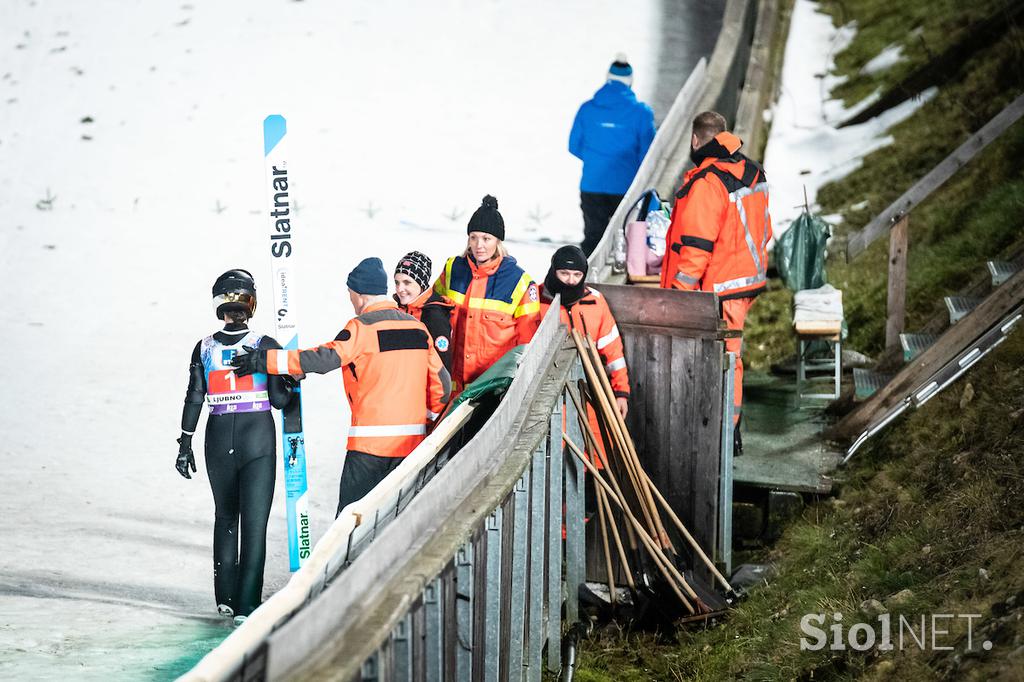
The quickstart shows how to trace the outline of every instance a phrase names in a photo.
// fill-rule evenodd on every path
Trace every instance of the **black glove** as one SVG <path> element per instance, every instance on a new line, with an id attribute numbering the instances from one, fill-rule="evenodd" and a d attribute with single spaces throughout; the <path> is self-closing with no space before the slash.
<path id="1" fill-rule="evenodd" d="M 234 356 L 231 360 L 229 364 L 236 368 L 235 373 L 239 376 L 244 376 L 259 373 L 266 373 L 267 369 L 267 352 L 250 346 L 243 346 L 244 354 Z"/>
<path id="2" fill-rule="evenodd" d="M 178 472 L 186 479 L 191 479 L 189 467 L 193 473 L 197 471 L 194 457 L 191 445 L 191 436 L 183 433 L 177 440 L 179 444 L 179 451 L 177 457 L 175 466 Z"/>

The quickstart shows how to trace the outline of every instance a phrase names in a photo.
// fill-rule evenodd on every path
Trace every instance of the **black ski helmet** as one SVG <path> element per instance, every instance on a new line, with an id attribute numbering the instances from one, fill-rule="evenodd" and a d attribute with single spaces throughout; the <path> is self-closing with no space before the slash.
<path id="1" fill-rule="evenodd" d="M 218 319 L 222 319 L 225 313 L 234 310 L 245 310 L 251 318 L 256 309 L 257 301 L 255 283 L 251 273 L 243 269 L 232 269 L 219 276 L 212 287 L 213 305 Z"/>

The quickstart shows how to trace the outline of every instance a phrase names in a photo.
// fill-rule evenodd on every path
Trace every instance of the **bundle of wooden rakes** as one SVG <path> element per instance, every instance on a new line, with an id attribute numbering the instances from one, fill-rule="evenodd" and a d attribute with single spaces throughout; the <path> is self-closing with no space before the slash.
<path id="1" fill-rule="evenodd" d="M 733 588 L 700 546 L 654 484 L 641 464 L 633 441 L 615 401 L 615 396 L 594 342 L 576 330 L 572 330 L 571 337 L 579 353 L 585 377 L 577 386 L 568 386 L 568 393 L 575 406 L 585 443 L 581 446 L 563 431 L 563 439 L 567 447 L 585 466 L 587 474 L 593 478 L 599 528 L 611 602 L 615 605 L 617 592 L 612 556 L 613 546 L 629 589 L 635 594 L 637 577 L 645 573 L 636 563 L 643 560 L 641 548 L 690 616 L 704 618 L 719 611 L 706 603 L 707 590 L 696 590 L 677 565 L 677 552 L 662 519 L 662 511 L 693 550 L 693 556 L 701 561 L 728 596 L 735 595 Z M 633 561 L 632 567 L 618 526 L 621 521 Z M 595 416 L 599 433 L 594 432 L 588 414 L 588 407 Z M 704 600 L 697 592 L 704 592 Z"/>

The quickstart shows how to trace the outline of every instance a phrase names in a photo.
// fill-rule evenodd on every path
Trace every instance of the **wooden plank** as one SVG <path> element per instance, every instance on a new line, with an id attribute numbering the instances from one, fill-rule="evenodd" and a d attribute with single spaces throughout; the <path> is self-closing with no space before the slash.
<path id="1" fill-rule="evenodd" d="M 658 334 L 650 337 L 651 349 L 649 356 L 654 378 L 651 385 L 656 389 L 648 393 L 648 411 L 655 414 L 656 441 L 657 447 L 650 454 L 657 459 L 660 479 L 654 479 L 659 489 L 663 489 L 677 478 L 677 471 L 681 464 L 677 455 L 678 448 L 675 444 L 676 425 L 671 418 L 671 387 L 678 378 L 673 376 L 671 362 L 673 343 L 670 337 Z M 653 439 L 648 434 L 648 448 Z"/>
<path id="2" fill-rule="evenodd" d="M 733 133 L 743 141 L 745 154 L 757 158 L 762 147 L 762 139 L 764 128 L 764 112 L 771 79 L 770 63 L 775 24 L 778 11 L 778 0 L 760 0 L 757 10 L 756 24 L 749 58 L 733 127 Z"/>
<path id="3" fill-rule="evenodd" d="M 850 235 L 847 247 L 847 260 L 852 261 L 872 243 L 887 232 L 892 224 L 927 198 L 959 170 L 969 162 L 1024 114 L 1024 95 L 1020 95 L 932 170 L 922 178 L 860 231 Z"/>
<path id="4" fill-rule="evenodd" d="M 965 317 L 949 329 L 931 346 L 909 363 L 884 387 L 858 406 L 824 434 L 827 438 L 835 440 L 848 440 L 860 434 L 870 424 L 872 417 L 889 409 L 902 400 L 923 381 L 951 360 L 969 344 L 998 322 L 1014 307 L 1024 300 L 1024 269 L 998 288 Z"/>
<path id="5" fill-rule="evenodd" d="M 648 388 L 647 335 L 626 332 L 622 334 L 625 344 L 625 354 L 631 387 L 630 409 L 627 414 L 626 423 L 639 456 L 646 466 L 647 436 L 649 432 L 653 433 L 653 427 L 648 419 L 645 398 Z M 648 472 L 653 474 L 653 469 Z"/>
<path id="6" fill-rule="evenodd" d="M 696 292 L 662 289 L 653 289 L 623 285 L 597 284 L 587 283 L 605 297 L 614 316 L 619 324 L 647 326 L 651 325 L 679 329 L 690 329 L 717 332 L 719 318 L 717 298 L 714 294 L 706 292 Z"/>
<path id="7" fill-rule="evenodd" d="M 725 339 L 731 336 L 739 336 L 741 333 L 722 329 L 715 331 L 682 327 L 671 327 L 634 323 L 622 323 L 616 319 L 620 331 L 629 330 L 635 333 L 649 332 L 667 336 L 675 336 L 689 338 Z"/>
<path id="8" fill-rule="evenodd" d="M 695 454 L 696 470 L 691 484 L 695 510 L 691 532 L 704 551 L 710 555 L 714 550 L 717 527 L 717 508 L 719 485 L 721 440 L 723 347 L 720 341 L 701 340 L 697 356 L 697 403 L 700 409 L 699 419 L 695 423 L 698 430 L 693 441 L 700 444 Z M 693 565 L 694 573 L 708 584 L 713 583 L 710 573 L 703 565 Z"/>
<path id="9" fill-rule="evenodd" d="M 907 275 L 907 259 L 909 215 L 904 215 L 896 223 L 891 230 L 889 238 L 889 257 L 887 295 L 886 345 L 887 349 L 899 346 L 899 335 L 904 331 Z"/>
<path id="10" fill-rule="evenodd" d="M 657 487 L 679 517 L 686 523 L 692 523 L 693 516 L 692 497 L 689 493 L 695 469 L 695 444 L 692 436 L 694 428 L 694 387 L 693 382 L 695 351 L 699 341 L 674 336 L 671 340 L 671 355 L 670 366 L 672 379 L 670 387 L 670 432 L 674 446 L 671 454 L 674 460 L 673 474 L 667 481 L 655 481 Z M 679 540 L 676 544 L 677 550 L 686 550 L 686 543 Z"/>

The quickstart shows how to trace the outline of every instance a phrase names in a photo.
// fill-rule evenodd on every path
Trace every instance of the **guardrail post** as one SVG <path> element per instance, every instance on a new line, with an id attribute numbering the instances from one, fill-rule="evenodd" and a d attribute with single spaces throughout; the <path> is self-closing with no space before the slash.
<path id="1" fill-rule="evenodd" d="M 723 399 L 720 468 L 718 550 L 718 561 L 724 565 L 726 575 L 731 575 L 732 515 L 733 483 L 733 460 L 734 428 L 733 419 L 735 411 L 734 400 L 735 354 L 728 351 L 726 355 L 725 370 L 723 374 Z"/>
<path id="2" fill-rule="evenodd" d="M 524 664 L 524 676 L 528 681 L 541 681 L 542 652 L 544 641 L 543 624 L 544 567 L 546 531 L 545 520 L 545 494 L 547 486 L 547 470 L 546 461 L 547 441 L 545 440 L 535 449 L 532 460 L 530 511 L 529 578 L 528 619 L 526 657 Z M 515 672 L 510 670 L 510 676 L 514 676 Z"/>
<path id="3" fill-rule="evenodd" d="M 573 456 L 564 456 L 565 470 L 566 542 L 565 546 L 566 558 L 566 622 L 570 625 L 579 621 L 578 597 L 579 587 L 585 580 L 585 531 L 584 472 L 583 465 Z M 563 390 L 563 396 L 566 412 L 567 433 L 575 443 L 582 443 L 583 439 L 575 407 L 572 401 L 567 399 Z M 582 374 L 578 358 L 568 380 L 575 383 Z"/>
<path id="4" fill-rule="evenodd" d="M 457 552 L 455 562 L 455 597 L 457 642 L 455 647 L 456 657 L 456 681 L 471 681 L 474 642 L 473 637 L 473 615 L 474 557 L 472 541 L 468 541 Z"/>
<path id="5" fill-rule="evenodd" d="M 501 587 L 502 509 L 499 505 L 488 518 L 486 524 L 486 549 L 485 572 L 486 587 L 485 598 L 483 662 L 484 680 L 497 682 L 499 678 L 501 606 Z"/>
<path id="6" fill-rule="evenodd" d="M 437 577 L 426 584 L 423 594 L 424 626 L 423 638 L 424 654 L 424 668 L 426 682 L 441 682 L 443 678 L 443 614 L 441 606 L 441 579 Z"/>
<path id="7" fill-rule="evenodd" d="M 406 682 L 412 680 L 412 647 L 411 643 L 412 621 L 411 613 L 407 613 L 398 623 L 392 633 L 392 653 L 393 661 L 391 667 L 391 674 L 388 682 Z"/>
<path id="8" fill-rule="evenodd" d="M 529 467 L 513 489 L 513 542 L 511 572 L 510 614 L 509 615 L 510 629 L 508 649 L 508 669 L 506 676 L 508 680 L 521 680 L 524 667 L 523 648 L 527 598 L 527 571 L 530 512 L 529 504 L 531 475 Z"/>
<path id="9" fill-rule="evenodd" d="M 379 651 L 375 651 L 361 666 L 360 675 L 361 682 L 378 682 L 379 678 Z"/>
<path id="10" fill-rule="evenodd" d="M 561 666 L 561 625 L 562 579 L 563 488 L 564 450 L 561 433 L 565 414 L 563 410 L 563 393 L 560 393 L 551 412 L 548 437 L 548 468 L 549 474 L 547 520 L 547 667 L 550 671 L 557 672 Z"/>

